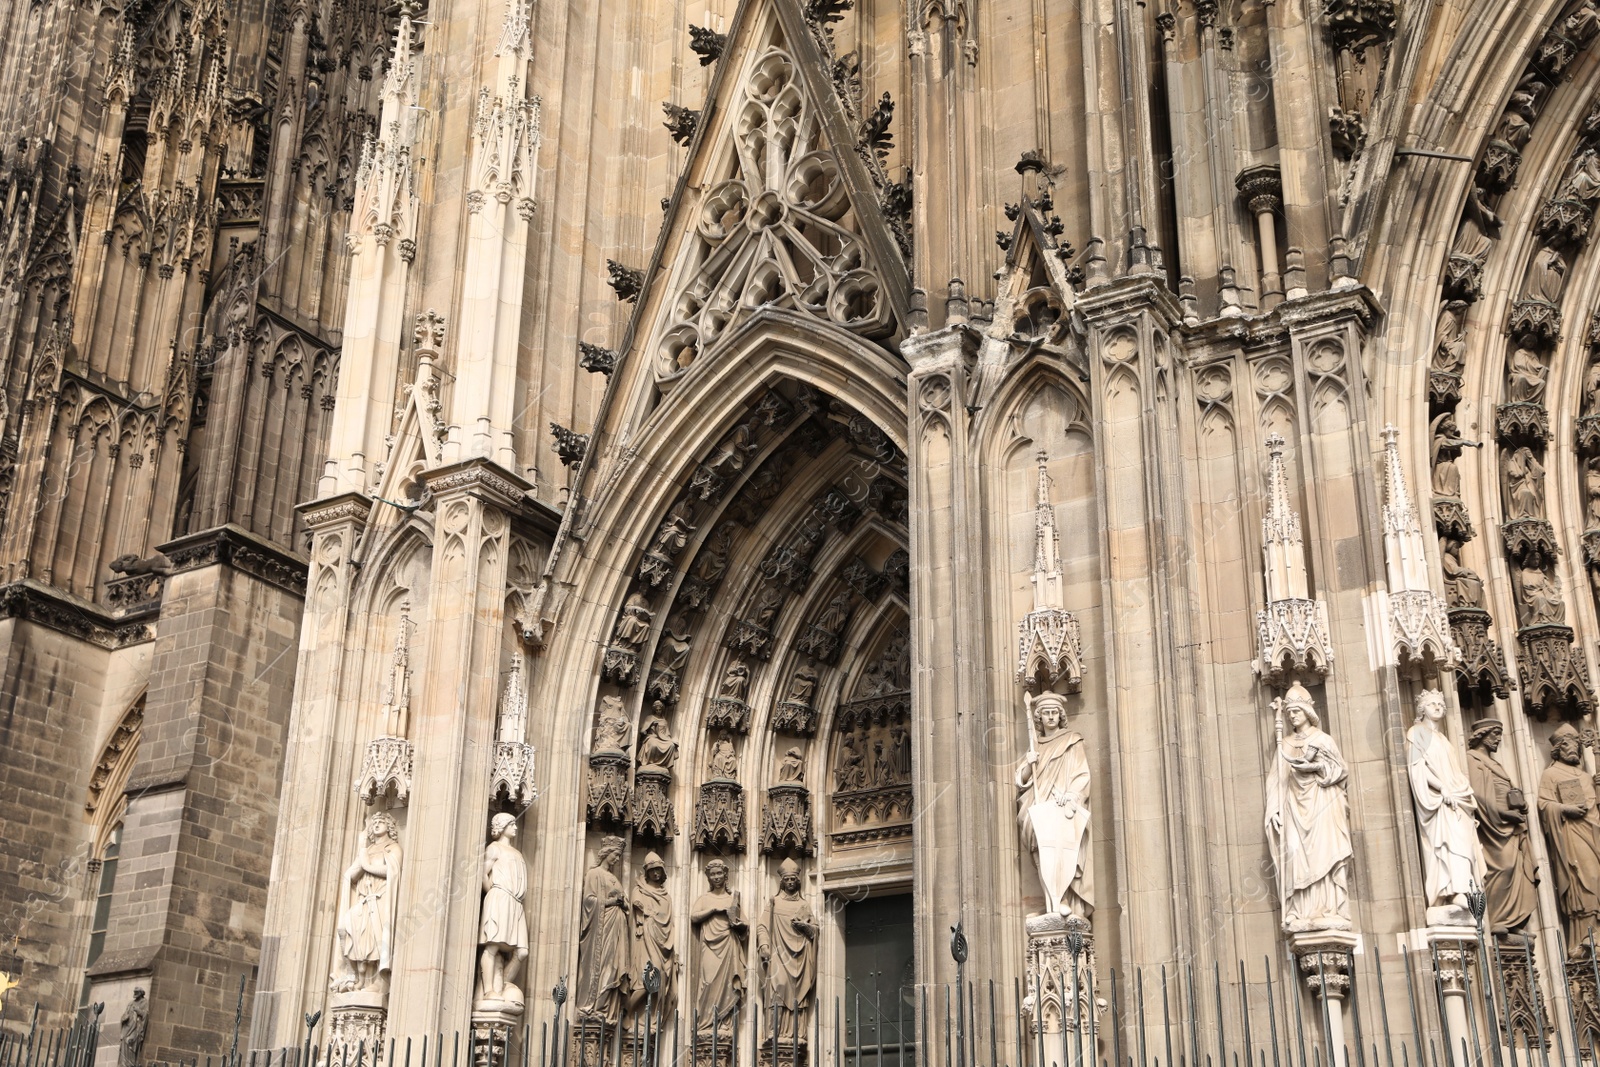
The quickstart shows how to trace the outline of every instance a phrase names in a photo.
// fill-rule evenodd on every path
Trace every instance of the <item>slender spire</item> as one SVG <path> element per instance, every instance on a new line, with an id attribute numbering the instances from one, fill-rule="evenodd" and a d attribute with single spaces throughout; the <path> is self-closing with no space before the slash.
<path id="1" fill-rule="evenodd" d="M 1266 587 L 1266 605 L 1257 615 L 1259 651 L 1256 669 L 1271 685 L 1288 685 L 1298 673 L 1326 675 L 1334 658 L 1325 604 L 1312 598 L 1307 572 L 1302 534 L 1298 515 L 1292 508 L 1283 438 L 1274 432 L 1265 439 L 1269 454 L 1266 479 L 1267 508 L 1262 520 L 1264 574 Z"/>
<path id="2" fill-rule="evenodd" d="M 1384 510 L 1384 539 L 1389 603 L 1387 653 L 1391 662 L 1425 667 L 1430 661 L 1437 666 L 1455 666 L 1461 655 L 1451 632 L 1446 601 L 1430 586 L 1422 529 L 1401 462 L 1398 444 L 1399 430 L 1391 424 L 1383 428 L 1386 486 Z"/>
<path id="3" fill-rule="evenodd" d="M 1268 601 L 1310 598 L 1299 517 L 1291 506 L 1286 466 L 1283 455 L 1285 442 L 1280 435 L 1273 433 L 1266 440 L 1269 453 L 1267 476 L 1267 510 L 1262 520 L 1264 562 Z"/>
<path id="4" fill-rule="evenodd" d="M 1050 499 L 1047 454 L 1042 450 L 1037 453 L 1037 493 L 1036 502 L 1034 572 L 1032 579 L 1035 611 L 1052 608 L 1059 609 L 1064 607 L 1058 533 L 1055 521 L 1053 506 Z"/>
<path id="5" fill-rule="evenodd" d="M 512 655 L 512 666 L 503 691 L 499 707 L 497 740 L 503 743 L 519 743 L 525 741 L 527 710 L 527 694 L 523 676 L 523 656 L 519 650 Z"/>

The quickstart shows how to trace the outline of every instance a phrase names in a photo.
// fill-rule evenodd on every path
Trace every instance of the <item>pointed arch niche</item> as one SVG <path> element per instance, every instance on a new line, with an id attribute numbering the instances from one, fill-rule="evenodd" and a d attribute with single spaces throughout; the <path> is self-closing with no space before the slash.
<path id="1" fill-rule="evenodd" d="M 908 618 L 905 455 L 894 439 L 860 409 L 807 383 L 774 372 L 756 387 L 671 473 L 672 485 L 624 565 L 630 573 L 600 638 L 586 756 L 584 867 L 592 866 L 603 838 L 620 835 L 627 845 L 618 878 L 631 887 L 653 852 L 664 864 L 684 967 L 673 995 L 690 1011 L 699 977 L 690 905 L 706 890 L 705 866 L 720 858 L 752 921 L 746 996 L 760 1001 L 754 915 L 777 892 L 779 864 L 794 859 L 804 870 L 803 893 L 819 923 L 818 958 L 823 994 L 845 965 L 841 892 L 909 890 L 911 877 L 910 731 L 894 750 L 894 724 L 909 714 L 904 657 Z M 842 820 L 836 782 L 839 738 L 852 730 L 864 742 L 884 741 L 884 787 L 906 795 L 888 808 Z M 874 746 L 865 757 L 867 775 L 844 793 L 872 794 Z M 905 781 L 890 783 L 898 757 Z"/>

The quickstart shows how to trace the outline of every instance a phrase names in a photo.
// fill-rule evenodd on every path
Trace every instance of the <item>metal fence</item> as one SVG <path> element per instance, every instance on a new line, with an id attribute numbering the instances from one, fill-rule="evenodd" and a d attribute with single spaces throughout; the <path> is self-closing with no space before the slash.
<path id="1" fill-rule="evenodd" d="M 1567 960 L 1557 981 L 1541 980 L 1531 942 L 1478 935 L 1446 950 L 1331 952 L 1248 965 L 1169 965 L 1099 976 L 1087 951 L 1066 971 L 1071 987 L 1054 997 L 1038 978 L 900 987 L 892 1002 L 855 992 L 827 999 L 804 1017 L 803 1028 L 780 1034 L 780 1017 L 753 997 L 714 1020 L 663 1008 L 647 981 L 644 998 L 617 1024 L 571 1016 L 564 981 L 531 1004 L 521 1025 L 482 1024 L 455 1033 L 408 1034 L 391 1019 L 388 1036 L 373 1044 L 343 1036 L 319 1013 L 307 1017 L 299 1046 L 241 1052 L 238 1035 L 218 1034 L 214 1051 L 141 1067 L 628 1067 L 1554 1067 L 1600 1067 L 1600 958 L 1592 941 Z M 0 1034 L 0 1067 L 117 1067 L 116 1046 L 100 1049 L 100 1006 L 96 1004 L 67 1029 L 44 1030 L 37 1023 Z"/>

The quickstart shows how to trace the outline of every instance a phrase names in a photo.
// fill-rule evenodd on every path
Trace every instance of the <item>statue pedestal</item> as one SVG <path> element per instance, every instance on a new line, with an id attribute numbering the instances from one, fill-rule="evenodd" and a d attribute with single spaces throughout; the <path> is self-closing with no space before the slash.
<path id="1" fill-rule="evenodd" d="M 1543 1026 L 1545 1047 L 1554 1042 L 1550 1032 L 1553 1021 L 1542 997 L 1534 950 L 1535 938 L 1530 934 L 1501 934 L 1496 938 L 1494 948 L 1503 989 L 1503 1005 L 1508 1018 L 1499 1021 L 1503 1049 L 1509 1034 L 1511 1040 L 1523 1040 L 1526 1048 L 1538 1048 L 1541 1044 L 1539 1029 Z M 1582 958 L 1568 961 L 1566 965 L 1567 986 L 1581 1034 L 1586 1026 L 1600 1030 L 1600 1018 L 1594 1015 L 1595 968 L 1586 953 Z M 1497 1014 L 1502 1006 L 1496 1003 Z"/>
<path id="2" fill-rule="evenodd" d="M 768 1038 L 762 1042 L 758 1050 L 758 1067 L 808 1067 L 807 1046 L 805 1041 L 798 1042 Z"/>
<path id="3" fill-rule="evenodd" d="M 480 1001 L 471 1014 L 473 1064 L 477 1067 L 503 1067 L 513 1062 L 510 1053 L 510 1044 L 514 1035 L 522 1026 L 524 1011 L 522 1004 L 502 1001 Z"/>
<path id="4" fill-rule="evenodd" d="M 1470 1047 L 1472 1032 L 1469 1027 L 1466 1000 L 1467 971 L 1472 965 L 1477 951 L 1477 931 L 1475 926 L 1449 925 L 1431 925 L 1422 934 L 1430 947 L 1444 1003 L 1447 1038 L 1452 1048 L 1459 1049 L 1461 1042 L 1466 1041 Z"/>
<path id="5" fill-rule="evenodd" d="M 380 1067 L 386 1061 L 386 996 L 378 991 L 363 990 L 332 994 L 330 1001 L 326 1058 L 329 1063 L 361 1064 L 365 1067 Z"/>
<path id="6" fill-rule="evenodd" d="M 1359 943 L 1359 935 L 1347 930 L 1319 930 L 1298 932 L 1289 936 L 1289 946 L 1318 1010 L 1318 1029 L 1323 1031 L 1325 1050 L 1331 1050 L 1325 1062 L 1342 1065 L 1347 1059 L 1345 1008 L 1350 986 L 1350 969 L 1351 955 Z"/>
<path id="7" fill-rule="evenodd" d="M 1080 917 L 1050 914 L 1029 917 L 1026 923 L 1028 942 L 1026 957 L 1027 979 L 1023 1009 L 1030 1018 L 1033 1033 L 1056 1034 L 1081 1030 L 1092 1035 L 1095 1029 L 1096 999 L 1093 995 L 1094 947 L 1090 924 Z"/>
<path id="8" fill-rule="evenodd" d="M 733 1044 L 736 1037 L 731 1020 L 722 1024 L 715 1036 L 708 1027 L 694 1036 L 694 1063 L 706 1067 L 732 1067 L 734 1056 Z"/>

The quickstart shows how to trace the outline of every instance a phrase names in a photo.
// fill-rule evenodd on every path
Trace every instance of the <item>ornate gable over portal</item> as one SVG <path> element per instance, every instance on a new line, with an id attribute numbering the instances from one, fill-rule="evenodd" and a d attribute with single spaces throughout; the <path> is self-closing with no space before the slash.
<path id="1" fill-rule="evenodd" d="M 834 85 L 831 33 L 824 25 L 809 24 L 787 0 L 745 4 L 736 18 L 704 111 L 677 113 L 677 130 L 694 127 L 690 168 L 671 203 L 649 278 L 656 279 L 635 323 L 638 358 L 649 362 L 656 382 L 666 390 L 762 309 L 803 316 L 893 348 L 906 330 L 910 288 L 905 258 L 908 238 L 885 218 L 883 204 L 905 205 L 909 187 L 889 183 L 877 155 L 893 105 L 858 122 Z"/>

